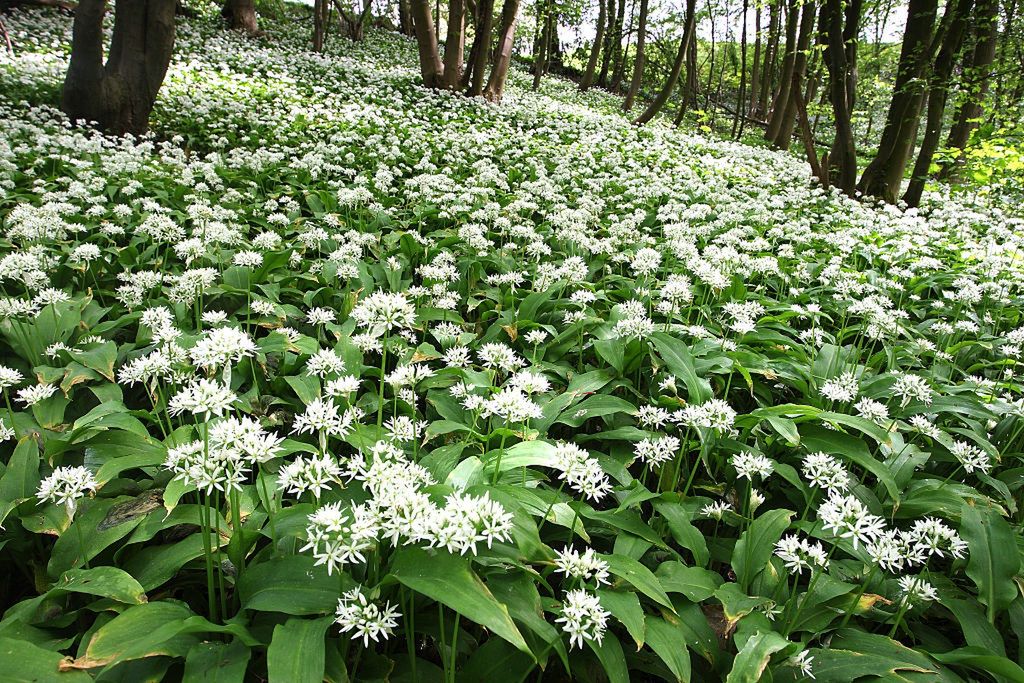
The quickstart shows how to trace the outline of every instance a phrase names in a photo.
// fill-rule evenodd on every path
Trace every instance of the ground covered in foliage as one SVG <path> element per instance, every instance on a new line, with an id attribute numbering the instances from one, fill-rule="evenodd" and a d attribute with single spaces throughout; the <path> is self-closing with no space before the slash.
<path id="1" fill-rule="evenodd" d="M 335 38 L 324 55 L 309 52 L 306 21 L 283 22 L 258 39 L 241 38 L 202 18 L 183 22 L 148 140 L 115 139 L 70 126 L 55 107 L 66 64 L 71 20 L 51 13 L 17 12 L 7 19 L 18 53 L 0 57 L 0 386 L 3 390 L 0 501 L 3 618 L 0 623 L 1 680 L 453 681 L 582 680 L 1024 680 L 1024 598 L 1021 593 L 1024 388 L 1015 372 L 1024 341 L 1021 295 L 1023 220 L 996 197 L 930 195 L 920 212 L 861 203 L 820 190 L 797 158 L 656 126 L 633 129 L 610 97 L 552 79 L 533 95 L 518 71 L 501 106 L 419 88 L 414 44 L 382 33 L 356 45 Z"/>

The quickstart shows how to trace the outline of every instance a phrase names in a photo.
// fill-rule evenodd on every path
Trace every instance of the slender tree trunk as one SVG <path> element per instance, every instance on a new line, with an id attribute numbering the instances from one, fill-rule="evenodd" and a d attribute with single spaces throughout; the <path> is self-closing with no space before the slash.
<path id="1" fill-rule="evenodd" d="M 399 25 L 400 33 L 407 36 L 414 36 L 413 22 L 412 21 L 410 0 L 399 0 L 398 6 L 399 14 Z"/>
<path id="2" fill-rule="evenodd" d="M 464 0 L 449 0 L 449 11 L 441 87 L 454 91 L 459 88 L 462 72 L 465 41 L 465 7 Z"/>
<path id="3" fill-rule="evenodd" d="M 862 9 L 861 0 L 850 0 L 846 12 L 846 21 L 855 23 L 853 27 L 848 24 L 844 28 L 843 0 L 826 0 L 822 12 L 822 21 L 819 29 L 823 36 L 825 45 L 824 60 L 829 73 L 829 97 L 832 107 L 836 134 L 830 157 L 830 164 L 835 173 L 835 185 L 848 195 L 853 196 L 856 188 L 857 156 L 852 120 L 851 93 L 847 90 L 850 82 L 849 75 L 852 66 L 848 59 L 848 46 L 845 36 L 849 34 L 856 36 L 858 32 L 856 25 L 859 21 Z M 851 41 L 856 50 L 856 38 Z"/>
<path id="4" fill-rule="evenodd" d="M 635 0 L 631 3 L 628 16 L 629 20 L 625 33 L 622 33 L 620 25 L 620 39 L 616 46 L 616 50 L 614 56 L 614 65 L 612 78 L 609 89 L 613 92 L 620 92 L 627 62 L 630 41 L 633 30 L 633 24 L 635 16 L 636 3 Z"/>
<path id="5" fill-rule="evenodd" d="M 796 56 L 796 44 L 797 30 L 799 23 L 799 0 L 789 0 L 786 10 L 785 49 L 781 70 L 779 85 L 772 104 L 771 114 L 765 135 L 766 140 L 773 141 L 778 137 L 786 107 L 791 99 L 789 93 L 793 80 L 793 73 Z"/>
<path id="6" fill-rule="evenodd" d="M 938 147 L 943 125 L 943 121 L 951 79 L 957 56 L 960 50 L 967 27 L 973 0 L 958 0 L 954 16 L 944 37 L 929 78 L 928 87 L 928 98 L 925 133 L 922 139 L 921 146 L 907 189 L 902 198 L 911 208 L 919 205 L 935 151 Z"/>
<path id="7" fill-rule="evenodd" d="M 505 84 L 514 46 L 515 27 L 519 6 L 519 0 L 504 0 L 499 27 L 499 35 L 497 48 L 490 76 L 483 96 L 491 102 L 500 102 Z"/>
<path id="8" fill-rule="evenodd" d="M 73 27 L 71 57 L 62 92 L 62 109 L 71 119 L 95 122 L 102 129 L 113 134 L 142 134 L 148 129 L 148 119 L 171 58 L 175 35 L 175 0 L 138 0 L 134 3 L 123 0 L 115 5 L 113 32 L 107 62 L 103 64 L 103 19 L 105 12 L 105 0 L 81 0 L 76 9 Z"/>
<path id="9" fill-rule="evenodd" d="M 684 32 L 679 45 L 678 51 L 669 74 L 659 93 L 642 114 L 633 122 L 637 125 L 643 125 L 655 117 L 668 100 L 678 80 L 689 45 L 693 38 L 696 15 L 696 0 L 687 0 L 686 11 L 684 22 Z"/>
<path id="10" fill-rule="evenodd" d="M 743 8 L 741 18 L 742 23 L 741 32 L 741 49 L 740 82 L 737 105 L 732 130 L 732 137 L 737 140 L 742 134 L 743 124 L 745 124 L 746 106 L 747 68 L 747 16 L 749 9 L 749 0 L 743 0 Z"/>
<path id="11" fill-rule="evenodd" d="M 750 95 L 749 107 L 752 115 L 756 114 L 758 98 L 760 87 L 761 64 L 762 50 L 762 15 L 760 5 L 755 5 L 755 39 L 754 54 L 751 72 Z"/>
<path id="12" fill-rule="evenodd" d="M 534 91 L 538 90 L 544 73 L 550 39 L 551 23 L 549 18 L 553 8 L 550 0 L 543 0 L 539 4 L 539 12 L 536 20 L 539 34 L 538 39 L 535 44 L 536 48 L 534 59 L 534 72 L 532 88 Z"/>
<path id="13" fill-rule="evenodd" d="M 412 18 L 417 42 L 422 78 L 425 86 L 429 88 L 439 88 L 444 86 L 443 77 L 444 67 L 440 58 L 434 23 L 431 16 L 431 8 L 428 0 L 411 0 Z"/>
<path id="14" fill-rule="evenodd" d="M 648 0 L 640 0 L 640 6 L 638 22 L 637 48 L 632 77 L 623 104 L 623 111 L 630 111 L 642 82 L 645 57 L 646 25 L 648 10 Z"/>
<path id="15" fill-rule="evenodd" d="M 616 41 L 621 39 L 621 24 L 617 23 L 618 19 L 618 8 L 624 8 L 625 0 L 618 0 L 618 5 L 615 0 L 606 0 L 608 4 L 608 19 L 609 27 L 605 34 L 603 53 L 601 60 L 601 67 L 597 82 L 600 87 L 607 88 L 609 71 L 611 66 L 612 57 L 614 57 Z"/>
<path id="16" fill-rule="evenodd" d="M 314 23 L 312 39 L 313 48 L 315 52 L 323 52 L 326 39 L 326 35 L 330 6 L 328 0 L 315 0 L 313 8 L 313 13 Z"/>
<path id="17" fill-rule="evenodd" d="M 1009 66 L 1015 62 L 1019 64 L 1023 61 L 1021 51 L 1017 45 L 1019 41 L 1013 40 L 1018 0 L 1009 0 L 1004 3 L 1003 24 L 1004 28 L 1001 42 L 1002 48 L 999 52 L 992 112 L 992 119 L 996 121 L 1003 106 L 1005 93 L 1006 77 L 1010 71 Z M 1024 79 L 1019 78 L 1015 79 L 1018 85 L 1024 83 Z"/>
<path id="18" fill-rule="evenodd" d="M 493 19 L 494 0 L 477 0 L 477 15 L 474 40 L 471 50 L 469 72 L 471 77 L 466 86 L 468 96 L 478 96 L 482 95 L 490 49 Z"/>
<path id="19" fill-rule="evenodd" d="M 597 64 L 600 54 L 606 28 L 606 0 L 599 0 L 599 11 L 594 42 L 591 48 L 590 56 L 580 86 L 580 91 L 585 91 L 590 88 L 593 83 Z"/>
<path id="20" fill-rule="evenodd" d="M 975 38 L 975 47 L 968 57 L 969 64 L 964 71 L 963 78 L 974 81 L 966 87 L 965 98 L 957 110 L 946 144 L 946 148 L 963 150 L 983 113 L 983 103 L 989 88 L 991 66 L 995 60 L 998 30 L 998 0 L 978 0 L 976 7 Z M 941 168 L 940 177 L 947 177 L 956 164 L 947 163 Z"/>
<path id="21" fill-rule="evenodd" d="M 226 0 L 222 9 L 222 14 L 231 29 L 240 30 L 251 35 L 258 32 L 258 28 L 254 0 Z"/>
<path id="22" fill-rule="evenodd" d="M 794 127 L 796 123 L 797 108 L 797 102 L 792 96 L 792 87 L 803 89 L 808 60 L 808 50 L 813 32 L 816 14 L 813 0 L 808 0 L 804 3 L 801 13 L 800 26 L 792 72 L 792 83 L 790 89 L 790 96 L 783 111 L 779 124 L 778 132 L 774 140 L 774 146 L 783 150 L 787 150 L 791 144 Z"/>
<path id="23" fill-rule="evenodd" d="M 890 203 L 896 203 L 919 116 L 923 86 L 922 78 L 929 59 L 929 47 L 933 36 L 937 11 L 937 0 L 909 0 L 908 15 L 893 92 L 877 154 L 867 167 L 861 177 L 858 188 L 864 195 L 883 199 Z"/>
<path id="24" fill-rule="evenodd" d="M 763 119 L 767 112 L 778 53 L 780 30 L 781 0 L 773 0 L 769 5 L 769 29 L 762 69 L 760 88 L 757 94 L 757 104 L 753 115 Z"/>

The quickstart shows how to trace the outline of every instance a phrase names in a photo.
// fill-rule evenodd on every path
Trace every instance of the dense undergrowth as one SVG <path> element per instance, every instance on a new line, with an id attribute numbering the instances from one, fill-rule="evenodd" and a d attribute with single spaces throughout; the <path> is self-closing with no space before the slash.
<path id="1" fill-rule="evenodd" d="M 615 112 L 615 100 L 551 78 L 536 95 L 516 71 L 501 107 L 419 88 L 413 43 L 380 33 L 357 45 L 335 38 L 324 56 L 309 52 L 305 23 L 288 21 L 249 41 L 201 19 L 183 22 L 148 140 L 112 139 L 68 124 L 54 107 L 66 62 L 71 20 L 51 13 L 17 12 L 8 20 L 18 54 L 0 57 L 0 336 L 2 415 L 0 680 L 514 681 L 519 680 L 1024 680 L 1024 600 L 1021 590 L 1024 388 L 1015 373 L 1024 340 L 1021 293 L 1023 220 L 997 197 L 930 195 L 920 211 L 862 204 L 819 189 L 795 157 L 655 126 L 637 130 Z"/>

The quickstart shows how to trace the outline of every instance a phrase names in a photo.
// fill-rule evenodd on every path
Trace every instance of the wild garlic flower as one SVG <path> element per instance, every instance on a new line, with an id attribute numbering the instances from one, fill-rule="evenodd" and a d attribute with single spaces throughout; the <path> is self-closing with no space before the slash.
<path id="1" fill-rule="evenodd" d="M 316 565 L 325 565 L 330 576 L 335 569 L 340 569 L 349 564 L 366 562 L 366 553 L 375 548 L 378 530 L 376 516 L 369 507 L 362 505 L 352 505 L 343 509 L 343 503 L 339 501 L 322 506 L 308 516 L 306 532 L 307 544 L 300 549 L 301 553 L 311 549 Z"/>
<path id="2" fill-rule="evenodd" d="M 220 327 L 207 331 L 190 350 L 190 354 L 193 364 L 205 370 L 215 370 L 223 367 L 231 363 L 237 363 L 243 358 L 253 356 L 256 351 L 256 346 L 249 334 L 239 329 L 231 327 Z"/>
<path id="3" fill-rule="evenodd" d="M 345 365 L 344 360 L 340 357 L 331 349 L 319 349 L 306 361 L 306 375 L 318 377 L 322 379 L 331 374 L 340 374 L 345 371 Z"/>
<path id="4" fill-rule="evenodd" d="M 525 365 L 525 361 L 510 347 L 501 343 L 492 342 L 483 344 L 477 352 L 481 364 L 485 367 L 507 373 L 514 372 Z"/>
<path id="5" fill-rule="evenodd" d="M 233 489 L 239 490 L 246 479 L 249 469 L 249 462 L 239 449 L 228 447 L 217 447 L 211 448 L 202 441 L 198 440 L 168 449 L 164 467 L 172 472 L 175 478 L 209 495 L 216 491 L 225 493 Z"/>
<path id="6" fill-rule="evenodd" d="M 978 471 L 987 474 L 991 468 L 992 464 L 989 455 L 979 447 L 964 441 L 955 441 L 951 449 L 951 453 L 957 458 L 967 473 L 971 473 Z"/>
<path id="7" fill-rule="evenodd" d="M 556 445 L 553 457 L 553 466 L 561 471 L 560 478 L 570 485 L 576 492 L 594 501 L 599 501 L 611 491 L 612 486 L 608 477 L 596 459 L 590 457 L 588 452 L 574 444 L 568 443 L 561 443 Z"/>
<path id="8" fill-rule="evenodd" d="M 900 374 L 892 387 L 892 395 L 901 398 L 901 407 L 905 407 L 912 400 L 917 400 L 929 406 L 932 402 L 933 392 L 928 383 L 923 377 L 911 374 Z"/>
<path id="9" fill-rule="evenodd" d="M 609 566 L 607 562 L 597 557 L 596 553 L 593 548 L 588 547 L 582 554 L 577 551 L 571 546 L 559 550 L 554 562 L 557 571 L 563 573 L 567 576 L 580 579 L 584 581 L 594 581 L 595 587 L 608 583 L 609 571 Z"/>
<path id="10" fill-rule="evenodd" d="M 798 575 L 805 569 L 814 570 L 818 568 L 827 570 L 828 564 L 827 556 L 820 542 L 811 542 L 807 539 L 801 539 L 795 534 L 786 535 L 775 544 L 775 555 L 779 557 L 790 572 Z"/>
<path id="11" fill-rule="evenodd" d="M 303 413 L 294 417 L 292 432 L 299 434 L 308 433 L 312 434 L 320 432 L 326 435 L 342 438 L 348 434 L 361 417 L 361 410 L 350 408 L 343 411 L 335 404 L 333 398 L 317 398 L 310 402 Z"/>
<path id="12" fill-rule="evenodd" d="M 755 453 L 752 451 L 743 451 L 732 456 L 731 462 L 739 478 L 744 478 L 753 481 L 754 476 L 758 476 L 763 479 L 769 477 L 774 470 L 774 465 L 770 459 L 763 455 Z"/>
<path id="13" fill-rule="evenodd" d="M 239 450 L 246 456 L 254 462 L 264 463 L 274 458 L 281 449 L 283 438 L 266 431 L 260 424 L 257 419 L 242 417 L 227 417 L 215 423 L 209 430 L 209 440 L 211 448 L 233 448 Z"/>
<path id="14" fill-rule="evenodd" d="M 859 393 L 859 384 L 858 380 L 854 374 L 850 372 L 845 372 L 838 377 L 827 379 L 820 389 L 821 395 L 825 398 L 837 402 L 851 402 L 855 400 Z"/>
<path id="15" fill-rule="evenodd" d="M 231 406 L 238 397 L 226 385 L 220 382 L 203 378 L 193 382 L 179 391 L 169 402 L 168 409 L 170 415 L 175 416 L 185 413 L 191 413 L 205 420 L 209 420 L 211 416 L 222 416 Z"/>
<path id="16" fill-rule="evenodd" d="M 376 335 L 396 329 L 414 327 L 416 315 L 415 305 L 402 293 L 375 292 L 358 303 L 350 315 L 360 326 L 369 328 Z"/>
<path id="17" fill-rule="evenodd" d="M 842 495 L 833 493 L 821 503 L 818 509 L 818 517 L 823 523 L 824 530 L 832 530 L 837 537 L 852 539 L 854 549 L 861 543 L 870 543 L 885 531 L 885 523 L 882 518 L 869 512 L 866 506 L 853 495 Z"/>
<path id="18" fill-rule="evenodd" d="M 99 485 L 93 473 L 87 468 L 83 466 L 63 466 L 55 469 L 52 474 L 42 480 L 37 491 L 36 495 L 40 502 L 47 501 L 64 505 L 70 519 L 74 516 L 79 500 L 89 492 L 95 491 Z"/>
<path id="19" fill-rule="evenodd" d="M 47 384 L 35 384 L 23 388 L 17 391 L 16 400 L 25 403 L 27 407 L 33 406 L 40 402 L 53 396 L 59 388 L 55 385 Z"/>
<path id="20" fill-rule="evenodd" d="M 815 679 L 812 662 L 814 658 L 808 650 L 804 650 L 799 653 L 787 659 L 785 664 L 798 670 L 802 676 L 811 679 Z"/>
<path id="21" fill-rule="evenodd" d="M 725 513 L 733 511 L 733 507 L 730 503 L 723 501 L 716 501 L 716 502 L 704 505 L 699 513 L 703 516 L 721 520 Z"/>
<path id="22" fill-rule="evenodd" d="M 908 609 L 912 608 L 915 603 L 920 603 L 934 601 L 938 599 L 938 593 L 934 586 L 919 576 L 905 576 L 898 579 L 898 584 L 901 592 L 905 597 Z"/>
<path id="23" fill-rule="evenodd" d="M 430 521 L 429 528 L 424 530 L 423 539 L 432 547 L 443 548 L 454 554 L 477 554 L 477 543 L 485 543 L 489 549 L 495 541 L 504 542 L 511 541 L 512 515 L 506 512 L 501 504 L 490 499 L 488 493 L 478 497 L 458 492 L 447 495 L 444 507 L 438 509 Z"/>
<path id="24" fill-rule="evenodd" d="M 483 405 L 483 413 L 484 417 L 496 416 L 509 423 L 520 423 L 530 419 L 539 419 L 542 415 L 541 407 L 519 389 L 514 387 L 506 387 L 485 401 Z"/>
<path id="25" fill-rule="evenodd" d="M 652 467 L 656 467 L 674 458 L 680 447 L 680 439 L 673 436 L 664 436 L 654 439 L 643 439 L 635 444 L 634 451 L 636 458 L 641 462 Z"/>
<path id="26" fill-rule="evenodd" d="M 308 491 L 312 492 L 315 498 L 319 499 L 323 491 L 341 482 L 342 469 L 330 454 L 304 456 L 299 457 L 283 466 L 279 471 L 277 484 L 280 489 L 297 497 Z"/>
<path id="27" fill-rule="evenodd" d="M 377 643 L 381 639 L 386 640 L 392 635 L 401 615 L 395 606 L 387 601 L 382 608 L 376 603 L 368 601 L 359 588 L 345 592 L 339 600 L 336 612 L 336 622 L 344 633 L 351 631 L 353 640 L 363 639 L 364 647 L 368 647 L 370 639 Z"/>
<path id="28" fill-rule="evenodd" d="M 562 615 L 555 620 L 570 637 L 570 647 L 577 646 L 582 647 L 586 640 L 601 644 L 607 628 L 607 621 L 611 614 L 602 607 L 597 596 L 579 588 L 568 592 L 562 605 Z"/>
<path id="29" fill-rule="evenodd" d="M 804 456 L 800 471 L 812 486 L 826 490 L 829 494 L 842 492 L 848 489 L 850 484 L 850 476 L 842 462 L 834 456 L 821 452 L 815 452 Z"/>
<path id="30" fill-rule="evenodd" d="M 0 365 L 0 390 L 6 390 L 22 382 L 24 378 L 21 372 L 15 369 L 5 366 Z"/>

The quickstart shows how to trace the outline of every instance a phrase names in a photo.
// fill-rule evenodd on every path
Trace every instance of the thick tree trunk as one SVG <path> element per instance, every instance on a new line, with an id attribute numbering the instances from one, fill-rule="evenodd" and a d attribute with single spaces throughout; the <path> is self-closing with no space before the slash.
<path id="1" fill-rule="evenodd" d="M 640 6 L 638 24 L 637 53 L 635 57 L 632 77 L 623 104 L 623 111 L 629 111 L 632 107 L 642 81 L 645 57 L 646 25 L 648 10 L 648 0 L 640 0 Z"/>
<path id="2" fill-rule="evenodd" d="M 492 102 L 500 102 L 505 84 L 514 46 L 515 28 L 519 5 L 519 0 L 504 0 L 500 21 L 498 43 L 492 68 L 484 94 L 485 98 Z"/>
<path id="3" fill-rule="evenodd" d="M 258 28 L 254 0 L 226 0 L 222 9 L 222 15 L 231 29 L 240 30 L 251 35 L 258 32 Z"/>
<path id="4" fill-rule="evenodd" d="M 765 135 L 765 140 L 772 141 L 777 139 L 786 107 L 790 101 L 790 88 L 793 81 L 793 73 L 796 56 L 796 42 L 799 14 L 799 0 L 789 0 L 786 10 L 785 49 L 779 84 L 772 105 L 771 113 Z"/>
<path id="5" fill-rule="evenodd" d="M 477 14 L 474 39 L 470 55 L 470 65 L 468 71 L 470 78 L 467 84 L 467 94 L 471 96 L 482 96 L 487 63 L 488 63 L 493 25 L 493 12 L 494 0 L 477 0 Z"/>
<path id="6" fill-rule="evenodd" d="M 689 45 L 693 38 L 696 14 L 696 0 L 687 0 L 684 30 L 671 70 L 663 86 L 656 97 L 639 117 L 634 121 L 634 125 L 642 125 L 654 118 L 664 106 L 670 97 L 678 80 Z"/>
<path id="7" fill-rule="evenodd" d="M 825 45 L 824 60 L 829 73 L 829 97 L 832 107 L 836 134 L 830 155 L 831 169 L 835 174 L 835 185 L 848 195 L 853 196 L 856 188 L 856 149 L 852 121 L 852 93 L 848 90 L 852 65 L 848 58 L 850 45 L 846 43 L 846 34 L 856 36 L 862 8 L 861 0 L 850 0 L 847 7 L 845 28 L 842 0 L 826 0 L 822 12 L 822 21 L 819 29 L 823 36 Z M 856 40 L 852 39 L 852 49 L 856 51 Z"/>
<path id="8" fill-rule="evenodd" d="M 443 79 L 444 68 L 439 53 L 434 23 L 431 14 L 431 8 L 428 0 L 411 0 L 412 17 L 417 43 L 422 78 L 425 86 L 429 88 L 440 88 L 444 86 Z"/>
<path id="9" fill-rule="evenodd" d="M 313 10 L 314 25 L 312 39 L 313 49 L 317 52 L 322 52 L 324 48 L 329 15 L 330 5 L 328 0 L 315 0 Z"/>
<path id="10" fill-rule="evenodd" d="M 607 23 L 606 0 L 599 0 L 599 11 L 594 42 L 591 48 L 590 56 L 580 86 L 580 91 L 585 91 L 590 88 L 593 83 L 597 64 L 601 50 Z"/>
<path id="11" fill-rule="evenodd" d="M 946 144 L 946 148 L 963 150 L 983 113 L 983 103 L 989 88 L 991 66 L 995 60 L 998 34 L 998 0 L 978 0 L 975 12 L 976 19 L 974 29 L 976 43 L 973 50 L 968 57 L 968 63 L 964 70 L 963 78 L 974 81 L 966 88 L 965 98 L 957 110 Z M 940 177 L 947 177 L 956 164 L 947 163 L 941 168 Z"/>
<path id="12" fill-rule="evenodd" d="M 399 18 L 399 29 L 401 34 L 408 36 L 414 36 L 413 20 L 412 22 L 410 0 L 399 0 L 398 4 Z"/>
<path id="13" fill-rule="evenodd" d="M 943 40 L 930 75 L 928 86 L 928 100 L 925 131 L 917 159 L 903 200 L 912 208 L 919 205 L 934 154 L 939 144 L 952 73 L 967 28 L 973 0 L 958 0 L 955 13 Z"/>
<path id="14" fill-rule="evenodd" d="M 62 92 L 62 108 L 71 119 L 95 122 L 101 128 L 113 134 L 142 134 L 148 129 L 148 118 L 167 70 L 173 49 L 175 33 L 175 0 L 123 0 L 116 4 L 113 33 L 107 62 L 103 64 L 103 18 L 105 11 L 105 0 L 81 0 L 76 10 L 73 28 L 71 57 Z"/>
<path id="15" fill-rule="evenodd" d="M 814 0 L 808 0 L 804 3 L 801 13 L 800 26 L 792 72 L 792 83 L 790 89 L 790 96 L 780 118 L 777 135 L 774 139 L 774 146 L 783 150 L 788 150 L 791 143 L 797 116 L 797 103 L 793 95 L 792 88 L 796 87 L 802 90 L 805 84 L 805 75 L 807 71 L 808 52 L 816 18 Z"/>
<path id="16" fill-rule="evenodd" d="M 864 195 L 883 199 L 890 203 L 896 203 L 917 125 L 923 93 L 923 75 L 930 60 L 929 49 L 933 36 L 937 11 L 937 0 L 910 0 L 907 20 L 893 92 L 877 154 L 862 174 L 858 188 Z"/>
<path id="17" fill-rule="evenodd" d="M 465 5 L 463 0 L 449 0 L 449 11 L 441 87 L 454 91 L 459 88 L 462 71 L 465 42 Z"/>

